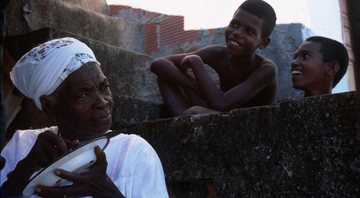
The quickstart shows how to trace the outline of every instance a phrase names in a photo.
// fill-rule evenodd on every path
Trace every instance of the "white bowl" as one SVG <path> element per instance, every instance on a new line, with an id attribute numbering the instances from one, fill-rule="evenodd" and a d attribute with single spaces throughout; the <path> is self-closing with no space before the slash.
<path id="1" fill-rule="evenodd" d="M 94 148 L 98 145 L 103 151 L 109 143 L 109 138 L 102 136 L 103 137 L 96 138 L 85 144 L 79 147 L 67 154 L 61 157 L 46 168 L 43 169 L 34 176 L 30 181 L 23 191 L 23 196 L 29 196 L 34 193 L 35 189 L 38 185 L 51 186 L 58 186 L 63 178 L 57 176 L 54 172 L 57 169 L 62 169 L 74 173 L 80 173 L 86 171 L 89 167 L 95 163 L 96 159 Z"/>

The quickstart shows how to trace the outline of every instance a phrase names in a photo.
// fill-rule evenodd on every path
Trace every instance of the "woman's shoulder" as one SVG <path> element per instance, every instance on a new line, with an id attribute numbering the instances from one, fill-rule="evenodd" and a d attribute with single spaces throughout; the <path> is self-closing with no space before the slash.
<path id="1" fill-rule="evenodd" d="M 154 152 L 154 150 L 150 143 L 142 137 L 136 134 L 126 134 L 122 133 L 120 134 L 115 136 L 110 139 L 110 144 L 109 142 L 108 148 L 105 149 L 106 152 L 112 152 L 121 150 L 122 151 L 126 151 L 132 153 L 142 153 L 146 152 L 146 153 L 150 152 Z"/>
<path id="2" fill-rule="evenodd" d="M 121 133 L 111 138 L 111 142 L 121 142 L 123 144 L 130 144 L 134 145 L 138 144 L 142 145 L 143 144 L 148 144 L 148 143 L 145 139 L 140 136 L 136 134 L 131 134 Z"/>

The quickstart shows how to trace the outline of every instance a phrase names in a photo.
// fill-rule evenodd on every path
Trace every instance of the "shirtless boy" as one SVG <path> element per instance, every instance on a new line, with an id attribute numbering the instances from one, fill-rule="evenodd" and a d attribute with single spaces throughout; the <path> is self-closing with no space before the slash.
<path id="1" fill-rule="evenodd" d="M 163 101 L 168 110 L 173 116 L 215 112 L 225 112 L 235 108 L 267 105 L 275 103 L 277 99 L 277 67 L 273 62 L 260 55 L 255 52 L 257 48 L 263 49 L 271 42 L 269 37 L 275 25 L 276 19 L 276 15 L 272 7 L 264 1 L 258 0 L 247 0 L 236 10 L 229 24 L 225 30 L 225 34 L 226 46 L 212 45 L 190 53 L 172 55 L 156 59 L 151 65 L 150 70 L 157 75 L 159 87 Z M 220 89 L 215 83 L 205 70 L 204 63 L 213 68 L 218 74 L 220 82 Z M 188 70 L 192 71 L 193 75 L 188 75 Z"/>
<path id="2" fill-rule="evenodd" d="M 304 91 L 304 97 L 328 94 L 332 94 L 332 88 L 336 86 L 346 72 L 349 59 L 347 51 L 343 44 L 337 41 L 324 37 L 318 36 L 314 36 L 307 39 L 299 47 L 295 54 L 294 59 L 291 64 L 291 70 L 293 86 L 296 89 L 300 89 Z"/>

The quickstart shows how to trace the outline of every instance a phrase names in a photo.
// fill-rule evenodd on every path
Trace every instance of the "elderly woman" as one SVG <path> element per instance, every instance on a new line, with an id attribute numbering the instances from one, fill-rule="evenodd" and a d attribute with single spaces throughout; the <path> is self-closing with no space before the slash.
<path id="1" fill-rule="evenodd" d="M 32 130 L 23 130 L 17 131 L 0 154 L 6 158 L 6 164 L 1 173 L 1 192 L 4 197 L 21 197 L 24 189 L 33 175 L 40 170 L 49 165 L 80 142 L 92 139 L 109 131 L 111 124 L 113 100 L 108 80 L 100 68 L 100 64 L 96 59 L 91 49 L 83 43 L 73 38 L 62 38 L 49 41 L 34 48 L 22 57 L 17 63 L 10 74 L 13 84 L 27 97 L 32 98 L 39 109 L 45 112 L 48 116 L 56 121 L 57 125 L 47 128 Z M 81 174 L 77 174 L 58 169 L 54 173 L 68 182 L 58 187 L 37 186 L 32 197 L 40 196 L 53 197 L 80 197 L 84 196 L 99 197 L 168 197 L 161 163 L 154 149 L 140 136 L 120 134 L 111 138 L 110 143 L 103 152 L 98 146 L 94 150 L 97 159 L 91 169 Z"/>

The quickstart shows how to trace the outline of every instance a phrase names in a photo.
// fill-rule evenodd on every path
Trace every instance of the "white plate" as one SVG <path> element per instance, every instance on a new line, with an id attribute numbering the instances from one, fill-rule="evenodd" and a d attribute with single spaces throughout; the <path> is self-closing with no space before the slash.
<path id="1" fill-rule="evenodd" d="M 65 180 L 55 175 L 54 171 L 57 169 L 62 169 L 74 173 L 80 173 L 86 171 L 96 160 L 94 149 L 98 144 L 103 151 L 109 143 L 109 138 L 102 136 L 103 137 L 96 138 L 85 144 L 79 147 L 67 154 L 61 157 L 46 168 L 43 169 L 33 177 L 23 191 L 23 196 L 29 196 L 33 194 L 35 190 L 36 186 L 40 185 L 49 186 L 56 186 L 60 184 L 61 180 Z"/>

